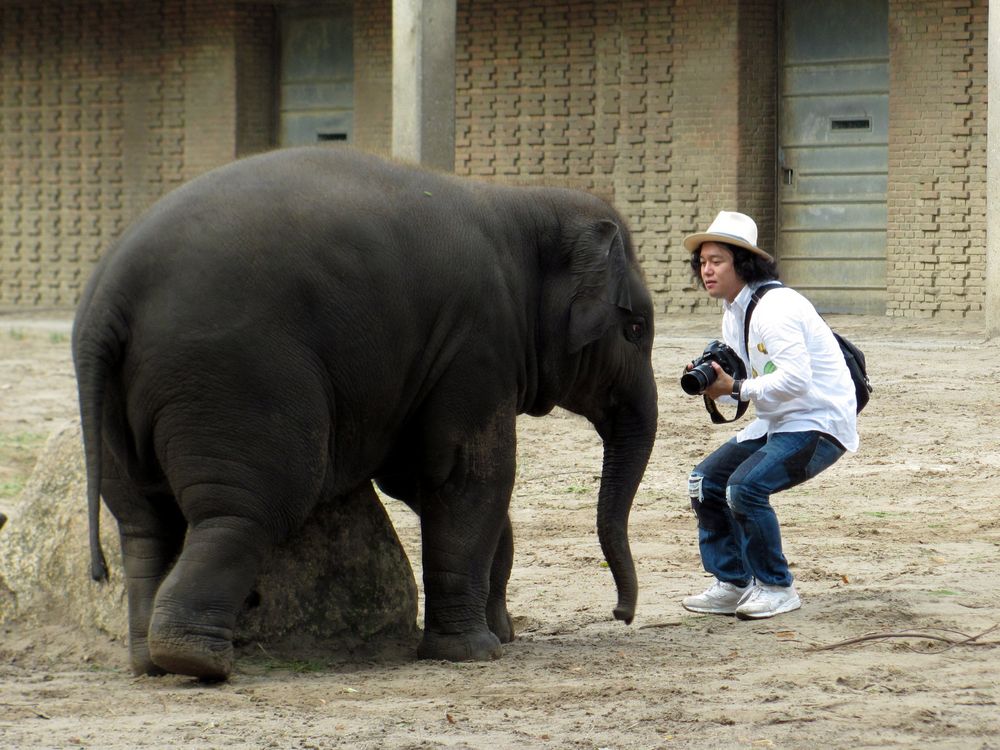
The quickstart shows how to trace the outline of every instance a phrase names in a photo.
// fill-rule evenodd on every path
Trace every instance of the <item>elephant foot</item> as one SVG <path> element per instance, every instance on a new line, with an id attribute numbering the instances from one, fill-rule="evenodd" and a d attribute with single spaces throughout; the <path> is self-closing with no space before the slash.
<path id="1" fill-rule="evenodd" d="M 485 661 L 497 659 L 501 656 L 501 646 L 499 638 L 487 629 L 460 634 L 444 634 L 425 631 L 418 647 L 418 658 L 442 660 L 455 662 L 466 661 Z"/>
<path id="2" fill-rule="evenodd" d="M 147 649 L 143 649 L 141 653 L 137 653 L 135 649 L 130 649 L 130 664 L 132 671 L 135 676 L 149 676 L 158 677 L 167 674 L 167 671 L 155 664 L 152 659 Z"/>
<path id="3" fill-rule="evenodd" d="M 514 640 L 515 634 L 512 619 L 509 614 L 504 602 L 491 602 L 487 604 L 486 615 L 487 623 L 490 630 L 497 637 L 501 643 L 509 643 Z"/>
<path id="4" fill-rule="evenodd" d="M 141 625 L 134 625 L 130 628 L 129 641 L 129 658 L 132 671 L 135 676 L 163 676 L 166 672 L 152 661 L 149 651 L 148 640 L 143 629 L 141 635 L 136 635 L 140 630 Z"/>
<path id="5" fill-rule="evenodd" d="M 136 677 L 140 677 L 144 676 L 151 677 L 161 677 L 169 673 L 166 669 L 161 668 L 151 661 L 144 662 L 140 663 L 133 660 L 131 665 L 133 673 Z"/>
<path id="6" fill-rule="evenodd" d="M 149 639 L 149 652 L 151 660 L 157 668 L 169 673 L 192 676 L 206 682 L 223 681 L 228 677 L 232 670 L 234 658 L 234 651 L 231 638 L 218 635 L 163 627 L 157 628 L 154 620 Z"/>

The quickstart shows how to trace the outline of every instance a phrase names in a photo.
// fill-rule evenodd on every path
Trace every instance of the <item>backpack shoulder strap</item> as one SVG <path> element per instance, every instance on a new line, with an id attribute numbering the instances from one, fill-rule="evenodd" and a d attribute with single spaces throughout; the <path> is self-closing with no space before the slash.
<path id="1" fill-rule="evenodd" d="M 784 285 L 778 281 L 764 283 L 752 294 L 750 303 L 748 305 L 744 319 L 744 351 L 749 363 L 749 330 L 752 314 L 755 308 L 765 294 L 772 289 L 779 288 Z"/>

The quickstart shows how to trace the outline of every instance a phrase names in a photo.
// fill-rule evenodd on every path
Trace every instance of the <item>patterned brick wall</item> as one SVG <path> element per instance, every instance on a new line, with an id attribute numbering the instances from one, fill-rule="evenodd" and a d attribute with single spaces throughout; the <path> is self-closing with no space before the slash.
<path id="1" fill-rule="evenodd" d="M 87 8 L 81 3 L 74 7 L 0 5 L 0 29 L 2 49 L 2 138 L 3 180 L 0 217 L 0 304 L 57 304 L 74 300 L 83 276 L 98 256 L 101 237 L 118 233 L 124 196 L 121 145 L 123 126 L 122 86 L 102 73 L 109 66 L 119 67 L 118 50 L 108 42 L 108 29 L 121 26 L 121 8 Z"/>
<path id="2" fill-rule="evenodd" d="M 890 0 L 890 103 L 888 225 L 888 315 L 913 317 L 981 315 L 985 301 L 986 211 L 987 0 Z"/>
<path id="3" fill-rule="evenodd" d="M 740 207 L 760 214 L 765 240 L 773 226 L 773 87 L 774 1 L 730 0 L 712 4 L 689 1 L 514 0 L 496 3 L 459 2 L 458 27 L 457 173 L 528 184 L 558 184 L 588 190 L 608 199 L 622 211 L 630 225 L 659 310 L 677 311 L 716 306 L 692 286 L 682 236 L 705 227 L 719 209 Z M 738 28 L 746 21 L 745 44 Z M 749 145 L 741 156 L 740 137 Z"/>
<path id="4" fill-rule="evenodd" d="M 498 4 L 460 2 L 458 7 L 457 70 L 456 172 L 522 184 L 555 184 L 589 190 L 615 203 L 627 217 L 642 254 L 655 260 L 645 266 L 652 289 L 663 291 L 668 275 L 660 262 L 669 252 L 669 217 L 663 201 L 670 188 L 671 121 L 669 111 L 672 50 L 670 3 L 573 1 L 544 3 L 517 0 Z"/>
<path id="5" fill-rule="evenodd" d="M 166 192 L 203 171 L 271 143 L 268 126 L 274 95 L 269 93 L 272 7 L 221 0 L 151 0 L 140 2 L 61 0 L 46 2 L 5 2 L 0 3 L 1 74 L 0 81 L 0 155 L 4 164 L 0 211 L 0 306 L 65 306 L 75 304 L 90 270 L 104 249 L 140 211 Z M 245 78 L 236 83 L 237 57 Z"/>

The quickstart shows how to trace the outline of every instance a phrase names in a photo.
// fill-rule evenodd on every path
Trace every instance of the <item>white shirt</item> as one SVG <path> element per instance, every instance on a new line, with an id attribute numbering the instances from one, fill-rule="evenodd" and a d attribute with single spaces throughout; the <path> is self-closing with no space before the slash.
<path id="1" fill-rule="evenodd" d="M 749 335 L 749 359 L 744 349 L 744 316 L 753 292 L 761 284 L 745 285 L 732 304 L 725 301 L 722 328 L 724 342 L 741 355 L 749 374 L 741 389 L 741 398 L 753 401 L 757 418 L 736 436 L 739 441 L 758 438 L 778 432 L 819 431 L 833 436 L 851 452 L 857 451 L 859 443 L 856 422 L 856 401 L 854 385 L 838 344 L 830 328 L 804 296 L 787 287 L 772 288 L 763 296 L 752 314 Z"/>

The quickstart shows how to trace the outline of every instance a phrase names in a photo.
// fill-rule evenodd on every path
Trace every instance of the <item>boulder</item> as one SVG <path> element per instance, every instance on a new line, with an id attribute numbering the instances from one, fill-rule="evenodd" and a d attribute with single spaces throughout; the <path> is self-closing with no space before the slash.
<path id="1" fill-rule="evenodd" d="M 417 590 L 410 565 L 388 517 L 371 485 L 350 495 L 320 504 L 304 527 L 270 554 L 236 625 L 236 645 L 258 644 L 270 652 L 354 648 L 376 640 L 408 640 L 416 634 Z M 110 580 L 98 583 L 90 579 L 85 475 L 79 424 L 73 422 L 55 431 L 48 441 L 10 519 L 0 532 L 0 623 L 19 621 L 96 627 L 117 639 L 127 640 L 127 604 L 116 521 L 102 505 L 101 538 L 110 569 Z"/>

